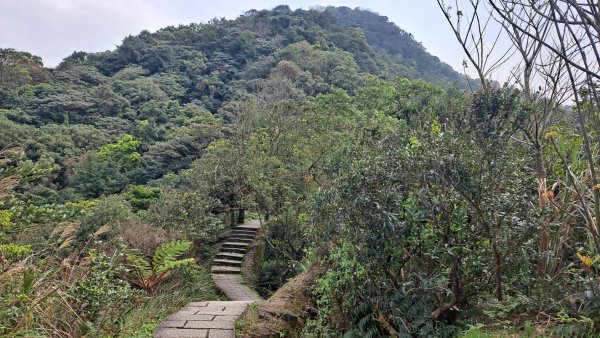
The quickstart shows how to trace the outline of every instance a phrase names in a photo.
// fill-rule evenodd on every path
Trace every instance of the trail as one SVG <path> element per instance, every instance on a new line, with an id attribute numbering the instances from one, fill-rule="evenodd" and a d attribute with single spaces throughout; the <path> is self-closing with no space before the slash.
<path id="1" fill-rule="evenodd" d="M 193 302 L 189 303 L 177 312 L 167 317 L 155 330 L 154 337 L 159 338 L 181 338 L 185 337 L 194 338 L 200 337 L 205 338 L 235 338 L 235 320 L 241 315 L 250 303 L 263 301 L 258 294 L 244 284 L 241 274 L 242 261 L 248 247 L 254 239 L 258 230 L 261 226 L 260 221 L 250 221 L 241 225 L 236 226 L 216 256 L 211 269 L 211 275 L 215 283 L 230 300 L 226 301 L 215 301 Z"/>

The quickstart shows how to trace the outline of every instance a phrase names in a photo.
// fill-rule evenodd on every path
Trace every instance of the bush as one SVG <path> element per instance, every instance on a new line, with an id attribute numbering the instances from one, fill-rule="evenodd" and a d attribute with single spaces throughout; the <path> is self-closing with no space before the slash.
<path id="1" fill-rule="evenodd" d="M 121 197 L 116 196 L 111 196 L 100 199 L 96 205 L 91 209 L 89 213 L 82 218 L 81 227 L 78 236 L 78 240 L 86 240 L 102 226 L 108 226 L 113 228 L 122 223 L 135 218 L 128 203 Z"/>
<path id="2" fill-rule="evenodd" d="M 144 210 L 148 209 L 150 205 L 158 199 L 160 195 L 160 189 L 156 188 L 139 185 L 129 185 L 123 193 L 124 198 L 130 203 L 134 211 Z"/>
<path id="3" fill-rule="evenodd" d="M 91 322 L 97 327 L 101 328 L 106 325 L 112 325 L 112 323 L 120 321 L 133 305 L 135 291 L 124 281 L 118 277 L 123 273 L 123 269 L 118 262 L 119 254 L 115 253 L 112 257 L 108 257 L 103 254 L 91 251 L 89 254 L 91 264 L 85 276 L 74 284 L 70 291 L 78 307 L 77 313 L 87 321 Z"/>

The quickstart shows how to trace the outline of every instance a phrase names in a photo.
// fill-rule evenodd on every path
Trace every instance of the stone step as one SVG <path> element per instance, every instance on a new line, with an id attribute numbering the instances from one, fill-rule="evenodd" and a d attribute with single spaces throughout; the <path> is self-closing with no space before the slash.
<path id="1" fill-rule="evenodd" d="M 250 243 L 254 240 L 253 239 L 245 238 L 240 238 L 236 236 L 229 236 L 227 240 L 232 242 L 245 243 Z"/>
<path id="2" fill-rule="evenodd" d="M 248 243 L 232 241 L 228 241 L 224 243 L 223 242 L 223 247 L 234 247 L 245 248 L 250 244 Z"/>
<path id="3" fill-rule="evenodd" d="M 242 261 L 242 260 L 221 259 L 220 259 L 215 259 L 213 262 L 213 264 L 220 266 L 228 266 L 241 267 Z"/>
<path id="4" fill-rule="evenodd" d="M 256 232 L 258 229 L 259 228 L 248 226 L 241 225 L 233 228 L 235 230 L 240 230 L 252 232 Z"/>
<path id="5" fill-rule="evenodd" d="M 256 236 L 256 232 L 249 232 L 236 230 L 231 232 L 230 235 L 239 235 L 255 237 Z"/>
<path id="6" fill-rule="evenodd" d="M 220 274 L 241 274 L 241 269 L 240 267 L 222 266 L 212 266 L 211 271 L 211 273 Z"/>
<path id="7" fill-rule="evenodd" d="M 232 242 L 247 243 L 251 243 L 255 240 L 254 239 L 246 238 L 230 237 L 225 240 L 228 242 Z"/>
<path id="8" fill-rule="evenodd" d="M 215 258 L 224 259 L 234 259 L 243 260 L 244 255 L 243 253 L 227 252 L 219 252 L 215 257 Z"/>
<path id="9" fill-rule="evenodd" d="M 211 271 L 211 277 L 217 286 L 231 301 L 197 302 L 190 303 L 183 308 L 179 312 L 172 315 L 158 325 L 154 333 L 154 337 L 166 338 L 183 337 L 235 337 L 235 321 L 238 316 L 243 313 L 247 305 L 253 302 L 258 302 L 262 300 L 256 293 L 243 283 L 243 278 L 241 274 L 241 266 L 245 252 L 256 235 L 257 230 L 261 226 L 259 221 L 250 221 L 242 225 L 235 227 L 215 257 Z"/>
<path id="10" fill-rule="evenodd" d="M 244 255 L 246 251 L 246 248 L 236 247 L 222 247 L 219 252 L 228 253 L 238 253 Z"/>
<path id="11" fill-rule="evenodd" d="M 256 234 L 253 234 L 241 232 L 233 232 L 228 235 L 230 236 L 238 236 L 243 237 L 252 238 L 256 237 Z"/>
<path id="12" fill-rule="evenodd" d="M 236 231 L 248 233 L 255 233 L 259 230 L 258 229 L 252 228 L 236 227 L 231 228 L 232 231 Z"/>

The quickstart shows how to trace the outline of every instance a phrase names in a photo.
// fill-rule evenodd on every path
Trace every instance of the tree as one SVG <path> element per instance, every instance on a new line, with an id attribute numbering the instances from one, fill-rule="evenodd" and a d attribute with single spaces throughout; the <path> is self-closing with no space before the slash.
<path id="1" fill-rule="evenodd" d="M 459 8 L 453 8 L 446 4 L 445 0 L 436 0 L 439 6 L 445 16 L 470 63 L 475 69 L 478 75 L 481 86 L 484 90 L 490 89 L 490 76 L 507 61 L 513 51 L 512 46 L 500 52 L 500 55 L 496 57 L 497 44 L 502 35 L 503 31 L 494 26 L 493 15 L 484 6 L 484 1 L 477 0 L 465 2 L 466 4 Z M 462 67 L 467 68 L 467 63 L 465 60 Z M 488 40 L 492 43 L 488 45 Z"/>
<path id="2" fill-rule="evenodd" d="M 26 84 L 35 84 L 46 81 L 49 77 L 47 72 L 43 67 L 42 59 L 39 57 L 26 52 L 20 52 L 13 49 L 0 49 L 0 88 L 5 89 L 13 89 Z"/>
<path id="3" fill-rule="evenodd" d="M 600 78 L 597 71 L 600 66 L 600 54 L 598 50 L 598 37 L 600 33 L 597 17 L 599 9 L 596 2 L 590 0 L 581 2 L 557 0 L 550 0 L 538 5 L 533 5 L 528 2 L 520 1 L 508 4 L 500 4 L 490 1 L 492 9 L 501 19 L 506 21 L 514 31 L 534 41 L 542 47 L 546 53 L 559 60 L 563 64 L 567 74 L 567 81 L 569 88 L 568 97 L 574 100 L 577 119 L 584 141 L 583 148 L 587 158 L 593 187 L 598 184 L 595 162 L 592 150 L 593 146 L 588 131 L 587 119 L 594 120 L 595 113 L 600 105 L 600 91 L 597 84 Z M 593 190 L 594 201 L 593 206 L 593 213 L 594 217 L 600 218 L 600 191 Z M 597 251 L 600 244 L 600 233 L 595 229 L 590 233 Z M 586 210 L 587 218 L 590 229 L 597 228 L 590 216 L 592 212 Z M 540 31 L 537 22 L 541 22 L 550 32 L 546 34 L 546 28 Z M 521 17 L 511 14 L 516 12 L 527 13 L 526 17 Z M 585 104 L 582 93 L 586 93 L 589 104 Z M 554 69 L 554 76 L 559 77 L 555 74 L 564 69 Z M 581 201 L 583 209 L 587 209 L 585 201 Z"/>
<path id="4" fill-rule="evenodd" d="M 142 143 L 132 135 L 126 133 L 117 143 L 109 144 L 102 147 L 98 150 L 98 154 L 99 158 L 116 163 L 126 168 L 130 168 L 136 165 L 140 161 L 141 155 L 137 151 Z"/>
<path id="5" fill-rule="evenodd" d="M 583 139 L 582 149 L 587 159 L 592 187 L 598 183 L 593 152 L 596 146 L 590 135 L 590 127 L 597 125 L 595 112 L 598 106 L 597 68 L 600 63 L 600 55 L 597 51 L 599 29 L 593 15 L 598 11 L 594 1 L 576 2 L 572 1 L 552 0 L 535 3 L 524 1 L 507 2 L 488 0 L 456 2 L 457 9 L 448 6 L 442 1 L 437 2 L 446 16 L 469 59 L 479 73 L 481 81 L 484 85 L 498 65 L 514 62 L 515 66 L 508 81 L 521 88 L 525 102 L 530 106 L 529 121 L 522 129 L 524 141 L 531 146 L 535 160 L 534 171 L 537 179 L 539 205 L 541 210 L 555 207 L 547 197 L 547 172 L 549 164 L 545 161 L 544 146 L 546 131 L 552 121 L 560 118 L 561 106 L 573 99 L 577 126 Z M 581 216 L 585 221 L 595 252 L 600 244 L 598 232 L 593 217 L 600 215 L 600 193 L 596 190 L 591 190 L 594 202 L 590 205 L 583 194 L 578 194 Z M 545 261 L 551 245 L 550 218 L 540 219 L 538 238 L 538 251 L 540 255 L 537 272 L 540 277 L 548 273 Z M 490 25 L 496 25 L 493 41 L 506 37 L 511 41 L 510 51 L 494 58 L 493 53 L 484 51 L 487 30 Z M 581 92 L 591 94 L 582 100 Z M 454 11 L 456 20 L 452 21 Z M 555 247 L 562 246 L 556 242 Z M 463 17 L 469 18 L 464 22 Z"/>
<path id="6" fill-rule="evenodd" d="M 80 165 L 74 170 L 74 174 L 70 179 L 70 185 L 79 193 L 86 197 L 95 198 L 104 195 L 113 194 L 118 192 L 125 188 L 129 182 L 129 180 L 122 171 L 122 166 L 118 163 L 106 158 L 102 158 L 94 153 L 90 153 Z"/>

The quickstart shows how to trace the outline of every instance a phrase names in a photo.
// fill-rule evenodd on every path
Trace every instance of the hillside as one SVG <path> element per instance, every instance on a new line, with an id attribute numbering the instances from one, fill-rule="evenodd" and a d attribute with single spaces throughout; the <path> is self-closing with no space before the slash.
<path id="1" fill-rule="evenodd" d="M 43 68 L 43 60 L 27 52 L 0 48 L 0 337 L 148 337 L 155 333 L 180 336 L 222 334 L 230 336 L 353 337 L 598 336 L 600 237 L 595 220 L 600 218 L 600 187 L 596 173 L 600 128 L 597 74 L 546 48 L 522 75 L 544 79 L 549 88 L 499 86 L 482 78 L 478 92 L 462 90 L 460 76 L 384 16 L 363 10 L 338 7 L 292 11 L 285 5 L 269 10 L 252 10 L 233 20 L 218 19 L 127 36 L 116 49 L 100 53 L 73 52 L 54 69 Z M 572 72 L 587 83 L 563 83 Z M 577 101 L 565 111 L 563 98 L 573 96 Z M 264 304 L 248 303 L 262 297 Z M 549 54 L 557 63 L 546 64 Z"/>
<path id="2" fill-rule="evenodd" d="M 329 7 L 324 10 L 335 18 L 335 24 L 339 29 L 346 30 L 353 28 L 357 28 L 361 30 L 375 56 L 379 68 L 377 73 L 390 77 L 399 76 L 422 79 L 430 82 L 442 84 L 464 84 L 464 76 L 458 73 L 448 65 L 444 63 L 436 56 L 429 54 L 423 46 L 415 40 L 412 34 L 401 29 L 393 23 L 388 21 L 387 17 L 366 10 L 352 9 L 345 7 Z"/>
<path id="3" fill-rule="evenodd" d="M 251 11 L 234 20 L 214 20 L 209 23 L 164 28 L 155 33 L 143 32 L 136 36 L 127 36 L 116 50 L 102 53 L 74 52 L 55 69 L 45 70 L 29 61 L 33 56 L 12 51 L 12 64 L 7 63 L 4 67 L 20 67 L 22 75 L 31 71 L 32 76 L 24 76 L 19 80 L 3 79 L 0 107 L 4 109 L 0 122 L 7 132 L 0 139 L 0 148 L 15 144 L 27 144 L 25 151 L 29 159 L 54 162 L 58 169 L 44 185 L 52 187 L 48 194 L 72 187 L 77 194 L 92 197 L 118 192 L 131 183 L 142 184 L 188 166 L 211 140 L 220 135 L 221 130 L 210 126 L 223 122 L 230 123 L 235 119 L 227 107 L 227 102 L 241 95 L 253 94 L 269 85 L 269 78 L 279 73 L 293 80 L 296 96 L 322 94 L 339 87 L 352 93 L 369 74 L 382 78 L 406 77 L 433 80 L 442 83 L 458 83 L 458 74 L 429 54 L 411 36 L 380 16 L 363 10 L 331 7 L 324 10 L 290 10 L 286 5 L 269 10 Z M 93 188 L 76 172 L 92 166 L 99 172 L 111 172 L 116 168 L 105 168 L 106 164 L 94 164 L 78 159 L 82 154 L 119 140 L 125 134 L 132 134 L 141 141 L 139 165 L 118 174 L 104 187 L 96 181 Z M 59 136 L 71 138 L 56 150 L 44 140 Z M 80 170 L 71 168 L 80 161 Z"/>

